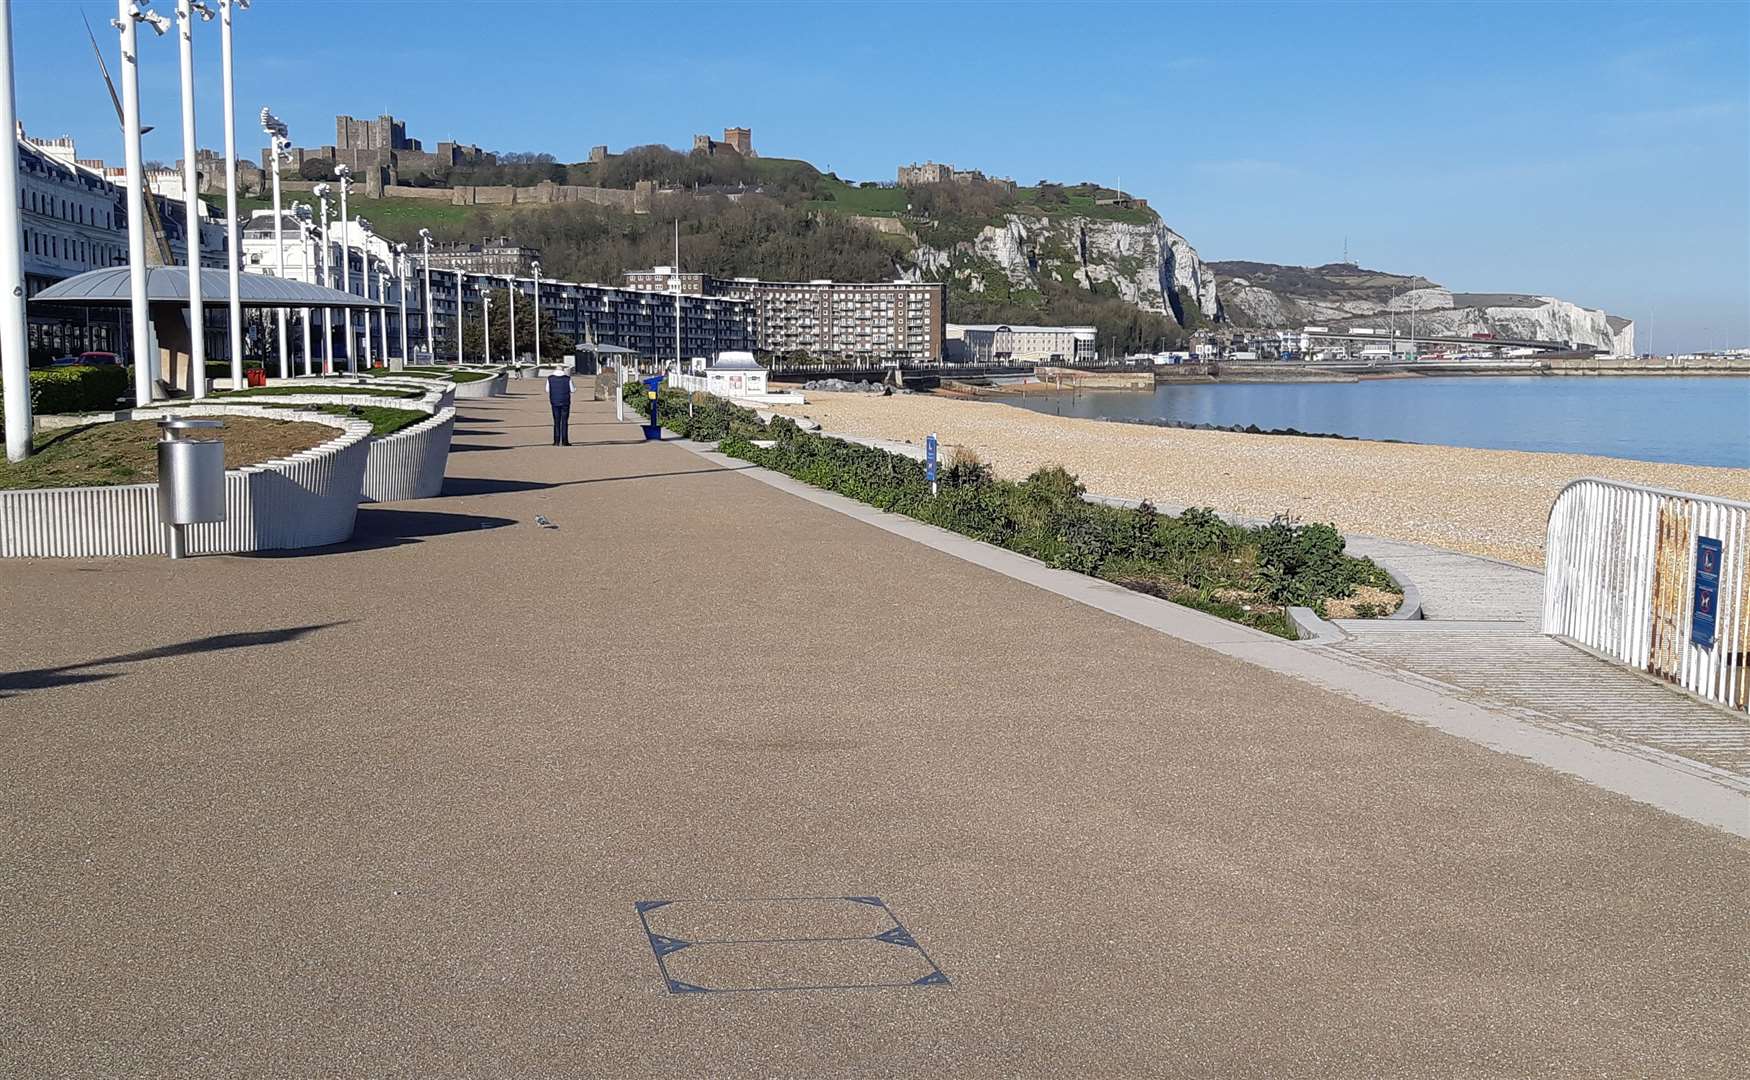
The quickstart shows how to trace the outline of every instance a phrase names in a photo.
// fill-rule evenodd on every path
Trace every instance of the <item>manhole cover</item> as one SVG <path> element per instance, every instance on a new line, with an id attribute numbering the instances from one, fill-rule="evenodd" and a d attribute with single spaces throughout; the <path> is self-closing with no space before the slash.
<path id="1" fill-rule="evenodd" d="M 671 993 L 767 992 L 949 986 L 949 981 L 910 932 L 879 897 L 791 897 L 638 901 L 635 906 L 665 985 Z"/>

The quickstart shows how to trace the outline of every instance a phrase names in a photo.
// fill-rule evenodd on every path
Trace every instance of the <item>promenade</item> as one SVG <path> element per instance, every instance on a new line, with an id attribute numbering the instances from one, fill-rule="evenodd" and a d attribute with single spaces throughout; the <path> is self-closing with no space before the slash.
<path id="1" fill-rule="evenodd" d="M 0 608 L 8 639 L 0 677 L 0 899 L 0 1075 L 1035 1076 L 1731 1076 L 1744 1074 L 1750 842 L 979 566 L 806 500 L 679 446 L 645 444 L 604 405 L 579 402 L 569 449 L 555 448 L 536 383 L 509 398 L 463 403 L 443 498 L 361 509 L 355 542 L 331 551 L 267 557 L 8 563 Z M 881 900 L 648 907 L 637 903 L 741 897 L 867 897 Z M 915 940 L 847 941 L 871 925 L 845 914 L 890 913 Z M 662 971 L 683 982 L 750 993 L 672 993 Z M 699 943 L 658 956 L 668 933 Z M 874 988 L 759 991 L 774 984 Z"/>

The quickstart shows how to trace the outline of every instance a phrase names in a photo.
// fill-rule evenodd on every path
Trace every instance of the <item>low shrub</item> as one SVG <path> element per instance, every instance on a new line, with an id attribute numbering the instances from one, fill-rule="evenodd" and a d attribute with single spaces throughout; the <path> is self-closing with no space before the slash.
<path id="1" fill-rule="evenodd" d="M 778 417 L 767 430 L 773 446 L 756 446 L 748 433 L 736 432 L 720 441 L 719 450 L 826 489 L 1036 558 L 1051 566 L 1101 578 L 1283 636 L 1293 636 L 1283 609 L 1291 603 L 1322 610 L 1325 600 L 1348 596 L 1361 583 L 1397 592 L 1387 575 L 1371 562 L 1344 555 L 1342 536 L 1329 525 L 1294 525 L 1283 518 L 1257 530 L 1229 524 L 1207 507 L 1165 516 L 1146 502 L 1131 510 L 1086 502 L 1080 480 L 1060 467 L 1044 468 L 1019 483 L 999 480 L 977 459 L 956 460 L 939 472 L 938 494 L 931 496 L 923 464 L 908 457 L 801 431 L 793 422 Z"/>
<path id="2" fill-rule="evenodd" d="M 29 371 L 33 415 L 43 415 L 113 410 L 129 388 L 129 370 L 119 365 L 94 365 L 61 367 Z"/>
<path id="3" fill-rule="evenodd" d="M 763 426 L 754 411 L 702 394 L 687 417 L 687 394 L 664 387 L 659 396 L 662 425 L 684 437 L 718 441 L 719 451 L 857 500 L 1036 558 L 1051 566 L 1101 578 L 1282 636 L 1293 637 L 1284 608 L 1305 605 L 1323 614 L 1325 601 L 1350 596 L 1358 586 L 1370 585 L 1396 595 L 1401 591 L 1386 573 L 1371 561 L 1346 555 L 1342 535 L 1329 524 L 1296 524 L 1281 516 L 1259 529 L 1229 524 L 1210 508 L 1192 508 L 1177 516 L 1160 514 L 1148 501 L 1130 510 L 1088 502 L 1079 479 L 1061 467 L 1042 468 L 1019 483 L 997 479 L 991 469 L 969 452 L 957 451 L 938 473 L 938 493 L 932 496 L 923 463 L 910 457 L 806 432 L 785 416 Z M 642 416 L 650 415 L 646 387 L 636 382 L 625 387 L 624 397 Z"/>

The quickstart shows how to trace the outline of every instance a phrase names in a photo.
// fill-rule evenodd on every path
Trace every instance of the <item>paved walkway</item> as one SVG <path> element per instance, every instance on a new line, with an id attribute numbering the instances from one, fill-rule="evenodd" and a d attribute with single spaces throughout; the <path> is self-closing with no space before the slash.
<path id="1" fill-rule="evenodd" d="M 830 511 L 671 446 L 638 444 L 601 404 L 579 407 L 571 450 L 547 447 L 544 405 L 528 395 L 465 404 L 445 498 L 362 510 L 354 544 L 295 557 L 6 563 L 5 662 L 0 678 L 0 1075 L 1065 1076 L 1742 1075 L 1749 842 L 1052 594 Z"/>
<path id="2" fill-rule="evenodd" d="M 1750 793 L 1750 720 L 1607 662 L 1540 632 L 1543 574 L 1536 570 L 1408 542 L 1350 535 L 1348 550 L 1379 561 L 1413 581 L 1422 596 L 1423 621 L 1342 620 L 1338 624 L 1348 637 L 1338 644 L 1310 644 L 1376 670 L 1392 673 L 1531 724 L 1658 760 L 1677 759 L 1689 770 L 1735 791 Z M 852 436 L 848 439 L 922 460 L 923 450 L 915 444 Z M 1157 505 L 1174 513 L 1184 509 L 1165 497 Z"/>

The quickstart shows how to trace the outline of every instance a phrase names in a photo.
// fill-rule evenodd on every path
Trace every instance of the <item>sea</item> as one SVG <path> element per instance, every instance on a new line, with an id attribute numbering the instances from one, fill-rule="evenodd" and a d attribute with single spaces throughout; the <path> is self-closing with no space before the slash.
<path id="1" fill-rule="evenodd" d="M 1357 383 L 1211 383 L 1158 385 L 1152 394 L 1133 391 L 1035 391 L 1001 399 L 1043 413 L 1113 420 L 1169 421 L 1226 427 L 1291 428 L 1306 433 L 1492 449 L 1575 453 L 1706 466 L 1750 468 L 1750 376 L 1686 377 L 1638 376 L 1455 376 L 1365 380 Z"/>

